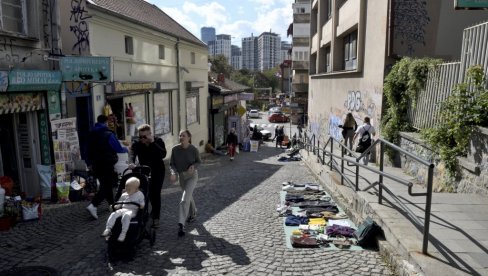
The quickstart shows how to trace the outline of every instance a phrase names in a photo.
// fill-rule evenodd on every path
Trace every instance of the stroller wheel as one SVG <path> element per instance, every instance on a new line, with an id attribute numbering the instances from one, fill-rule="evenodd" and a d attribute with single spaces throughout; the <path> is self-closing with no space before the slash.
<path id="1" fill-rule="evenodd" d="M 151 228 L 149 231 L 149 236 L 150 246 L 152 247 L 154 245 L 156 238 L 156 233 L 155 229 Z"/>

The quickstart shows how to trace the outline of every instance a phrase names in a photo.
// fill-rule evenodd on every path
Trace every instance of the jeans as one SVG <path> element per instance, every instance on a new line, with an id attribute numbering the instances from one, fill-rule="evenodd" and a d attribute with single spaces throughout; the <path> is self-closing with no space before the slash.
<path id="1" fill-rule="evenodd" d="M 195 203 L 193 197 L 193 192 L 196 186 L 198 179 L 198 173 L 195 169 L 193 176 L 188 176 L 184 173 L 179 173 L 179 182 L 183 192 L 179 205 L 179 222 L 184 226 L 188 217 L 196 217 L 196 210 Z"/>
<path id="2" fill-rule="evenodd" d="M 353 139 L 355 132 L 353 129 L 349 129 L 347 130 L 346 131 L 346 136 L 344 138 L 344 144 L 347 146 L 349 142 L 349 149 L 353 150 Z"/>
<path id="3" fill-rule="evenodd" d="M 149 188 L 148 193 L 149 191 L 149 199 L 151 206 L 151 215 L 152 219 L 159 219 L 160 217 L 161 199 L 161 190 L 163 185 L 164 177 L 164 173 L 162 176 L 157 174 L 153 174 L 150 181 Z"/>
<path id="4" fill-rule="evenodd" d="M 115 172 L 113 167 L 102 168 L 98 167 L 94 167 L 93 170 L 94 176 L 99 180 L 100 184 L 99 190 L 92 199 L 91 203 L 96 207 L 105 199 L 110 204 L 114 204 L 113 191 L 113 187 L 117 182 L 117 176 Z"/>

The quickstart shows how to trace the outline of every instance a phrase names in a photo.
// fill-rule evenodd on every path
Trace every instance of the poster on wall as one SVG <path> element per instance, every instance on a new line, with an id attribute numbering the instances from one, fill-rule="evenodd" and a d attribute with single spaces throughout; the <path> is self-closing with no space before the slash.
<path id="1" fill-rule="evenodd" d="M 171 98 L 169 92 L 164 93 L 158 93 L 154 94 L 154 135 L 163 135 L 168 133 L 171 131 L 170 110 L 170 104 Z"/>
<path id="2" fill-rule="evenodd" d="M 136 135 L 136 129 L 141 125 L 147 123 L 146 106 L 145 99 L 145 95 L 139 95 L 133 96 L 124 97 L 124 106 L 130 107 L 132 110 L 132 115 L 133 117 L 129 119 L 125 117 L 126 125 L 126 135 L 131 137 Z"/>
<path id="3" fill-rule="evenodd" d="M 68 119 L 55 120 L 51 121 L 51 126 L 53 137 L 53 142 L 56 174 L 57 178 L 57 182 L 66 182 L 71 180 L 70 176 L 74 169 L 74 162 L 81 159 L 80 154 L 79 140 L 76 125 L 76 118 L 66 118 Z"/>
<path id="4" fill-rule="evenodd" d="M 194 123 L 198 122 L 198 97 L 196 96 L 190 96 L 186 98 L 186 102 L 187 120 L 187 125 L 190 125 Z"/>

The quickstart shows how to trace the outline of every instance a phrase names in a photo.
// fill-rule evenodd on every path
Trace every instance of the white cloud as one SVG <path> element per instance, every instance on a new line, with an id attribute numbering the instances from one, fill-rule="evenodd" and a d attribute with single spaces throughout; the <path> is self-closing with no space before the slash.
<path id="1" fill-rule="evenodd" d="M 200 34 L 200 26 L 197 25 L 190 16 L 184 13 L 180 10 L 175 8 L 161 7 L 159 8 L 163 10 L 163 11 L 173 19 L 189 31 L 198 37 L 200 37 L 199 32 Z"/>
<path id="2" fill-rule="evenodd" d="M 216 26 L 224 24 L 228 21 L 228 14 L 225 7 L 220 4 L 216 2 L 212 2 L 199 6 L 193 3 L 185 1 L 183 5 L 183 9 L 186 14 L 194 14 L 200 16 L 203 20 L 207 26 Z"/>

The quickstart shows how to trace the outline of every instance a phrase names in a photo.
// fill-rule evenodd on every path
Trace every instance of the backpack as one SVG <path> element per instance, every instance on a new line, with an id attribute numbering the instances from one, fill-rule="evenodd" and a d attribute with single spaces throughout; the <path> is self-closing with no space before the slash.
<path id="1" fill-rule="evenodd" d="M 370 217 L 367 217 L 359 226 L 357 230 L 354 232 L 354 236 L 357 240 L 357 244 L 362 247 L 374 247 L 376 246 L 376 242 L 375 238 L 377 235 L 381 233 L 381 227 L 376 224 Z"/>
<path id="2" fill-rule="evenodd" d="M 370 147 L 372 142 L 371 137 L 371 133 L 370 135 L 369 131 L 371 128 L 371 126 L 370 126 L 367 131 L 363 126 L 364 131 L 360 138 L 356 151 L 357 152 L 361 153 L 365 151 L 366 149 Z"/>

